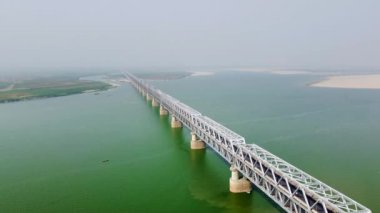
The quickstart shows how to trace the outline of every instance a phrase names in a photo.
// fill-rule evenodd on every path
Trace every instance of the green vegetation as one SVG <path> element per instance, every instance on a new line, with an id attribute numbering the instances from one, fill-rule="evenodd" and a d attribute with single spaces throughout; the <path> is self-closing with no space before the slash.
<path id="1" fill-rule="evenodd" d="M 0 103 L 34 99 L 39 98 L 43 98 L 63 96 L 82 93 L 88 91 L 93 91 L 106 90 L 112 86 L 107 82 L 117 81 L 119 79 L 124 79 L 126 75 L 119 73 L 108 74 L 102 79 L 106 82 L 95 81 L 98 79 L 87 78 L 94 75 L 94 74 L 83 72 L 79 73 L 75 72 L 64 72 L 66 73 L 54 74 L 49 74 L 21 75 L 3 76 L 0 82 Z M 184 78 L 192 74 L 189 72 L 148 72 L 137 74 L 138 77 L 151 80 L 172 80 Z M 84 76 L 83 80 L 79 79 Z"/>
<path id="2" fill-rule="evenodd" d="M 86 91 L 103 90 L 110 88 L 110 85 L 102 82 L 88 81 L 84 81 L 80 80 L 76 77 L 64 76 L 58 77 L 50 77 L 40 78 L 15 82 L 8 82 L 0 84 L 0 88 L 5 88 L 14 83 L 14 87 L 8 90 L 0 91 L 0 102 L 9 102 L 32 99 L 38 98 L 42 98 L 64 96 L 74 94 L 82 93 Z"/>

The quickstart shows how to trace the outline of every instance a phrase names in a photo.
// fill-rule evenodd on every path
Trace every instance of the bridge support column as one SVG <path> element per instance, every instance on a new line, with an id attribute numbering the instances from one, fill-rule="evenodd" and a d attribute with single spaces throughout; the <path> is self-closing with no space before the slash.
<path id="1" fill-rule="evenodd" d="M 197 137 L 195 133 L 193 131 L 191 134 L 192 137 L 191 142 L 191 149 L 195 150 L 200 149 L 205 149 L 205 143 L 201 140 L 197 139 Z"/>
<path id="2" fill-rule="evenodd" d="M 172 115 L 171 126 L 173 128 L 181 128 L 182 127 L 182 123 L 173 116 Z"/>
<path id="3" fill-rule="evenodd" d="M 168 114 L 168 112 L 161 104 L 160 109 L 160 115 L 163 115 L 161 116 L 166 115 Z"/>
<path id="4" fill-rule="evenodd" d="M 152 99 L 152 106 L 154 107 L 158 107 L 159 105 L 157 101 L 153 98 Z"/>
<path id="5" fill-rule="evenodd" d="M 230 168 L 231 172 L 231 177 L 229 181 L 230 187 L 230 192 L 235 193 L 241 193 L 243 192 L 250 193 L 252 189 L 252 186 L 250 182 L 245 177 L 241 178 L 239 178 L 239 173 L 235 166 L 231 166 Z"/>
<path id="6" fill-rule="evenodd" d="M 147 92 L 146 94 L 146 100 L 148 101 L 152 100 L 152 98 Z"/>

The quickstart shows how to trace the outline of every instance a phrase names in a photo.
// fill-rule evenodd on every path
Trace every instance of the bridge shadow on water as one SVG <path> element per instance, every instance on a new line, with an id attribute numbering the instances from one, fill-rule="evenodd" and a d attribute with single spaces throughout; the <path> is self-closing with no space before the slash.
<path id="1" fill-rule="evenodd" d="M 261 213 L 286 212 L 280 207 L 262 191 L 254 186 L 251 193 L 231 193 L 229 190 L 229 180 L 230 176 L 229 163 L 226 161 L 213 150 L 209 148 L 202 150 L 189 150 L 190 160 L 191 161 L 190 170 L 191 180 L 189 186 L 190 192 L 195 199 L 205 201 L 211 205 L 222 209 L 223 212 L 254 212 Z"/>

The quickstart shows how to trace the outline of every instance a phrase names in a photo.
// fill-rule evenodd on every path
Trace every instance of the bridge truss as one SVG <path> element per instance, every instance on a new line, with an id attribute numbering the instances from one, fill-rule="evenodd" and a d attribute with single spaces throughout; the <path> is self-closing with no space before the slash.
<path id="1" fill-rule="evenodd" d="M 287 212 L 296 213 L 310 212 L 315 213 L 372 213 L 369 209 L 343 194 L 271 153 L 255 144 L 246 144 L 244 137 L 241 136 L 217 122 L 203 115 L 199 112 L 183 103 L 171 96 L 153 87 L 143 80 L 136 77 L 129 73 L 127 75 L 135 88 L 141 92 L 149 95 L 170 113 L 174 117 L 193 132 L 212 149 L 226 160 L 230 164 L 236 167 L 243 176 L 245 177 Z"/>

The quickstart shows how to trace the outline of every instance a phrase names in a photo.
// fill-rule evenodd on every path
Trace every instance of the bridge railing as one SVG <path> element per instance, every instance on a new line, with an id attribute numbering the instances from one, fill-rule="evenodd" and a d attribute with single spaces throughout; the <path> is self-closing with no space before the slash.
<path id="1" fill-rule="evenodd" d="M 334 212 L 361 213 L 371 213 L 369 209 L 343 194 L 271 153 L 255 144 L 246 144 L 243 137 L 217 122 L 203 115 L 199 112 L 167 94 L 159 90 L 130 74 L 127 74 L 134 86 L 150 95 L 166 109 L 168 110 L 170 114 L 180 121 L 193 132 L 203 141 L 230 164 L 235 166 L 240 172 L 245 177 L 265 193 L 287 212 L 313 212 L 330 213 Z"/>

